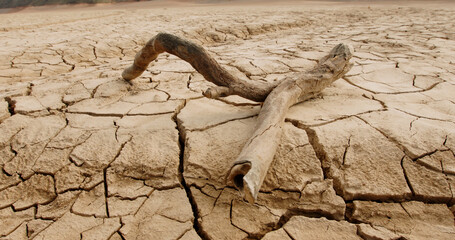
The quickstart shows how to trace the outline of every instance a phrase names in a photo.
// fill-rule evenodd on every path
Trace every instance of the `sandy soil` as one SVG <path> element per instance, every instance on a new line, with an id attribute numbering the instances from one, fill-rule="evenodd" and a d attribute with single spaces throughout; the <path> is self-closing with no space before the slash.
<path id="1" fill-rule="evenodd" d="M 205 3 L 157 1 L 124 4 L 38 7 L 0 15 L 0 212 L 0 239 L 320 239 L 454 239 L 455 131 L 455 6 L 454 1 L 436 2 L 410 1 L 360 2 L 297 1 L 291 2 L 241 2 Z M 280 146 L 255 204 L 247 204 L 232 186 L 225 186 L 224 177 L 254 128 L 260 104 L 232 96 L 215 100 L 204 98 L 200 93 L 211 85 L 187 63 L 169 54 L 162 54 L 140 78 L 129 83 L 120 78 L 121 71 L 131 64 L 135 54 L 150 38 L 162 31 L 173 33 L 202 45 L 225 67 L 237 77 L 254 81 L 275 81 L 313 67 L 319 58 L 340 42 L 352 45 L 355 50 L 351 71 L 322 92 L 320 96 L 292 107 L 287 115 Z"/>

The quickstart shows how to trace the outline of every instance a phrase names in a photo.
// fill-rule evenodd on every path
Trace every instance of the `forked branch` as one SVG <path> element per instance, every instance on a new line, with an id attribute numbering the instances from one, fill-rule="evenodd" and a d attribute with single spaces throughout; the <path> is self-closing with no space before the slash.
<path id="1" fill-rule="evenodd" d="M 239 156 L 232 164 L 227 176 L 227 181 L 233 183 L 235 187 L 241 191 L 246 199 L 252 204 L 255 200 L 274 156 L 280 140 L 285 115 L 290 106 L 313 97 L 326 87 L 349 71 L 352 66 L 349 62 L 353 54 L 347 45 L 340 44 L 333 48 L 328 55 L 319 60 L 317 65 L 313 69 L 284 79 L 276 85 L 268 83 L 239 79 L 228 72 L 220 65 L 200 46 L 170 34 L 160 33 L 153 38 L 137 53 L 133 65 L 123 71 L 123 79 L 130 80 L 141 75 L 146 69 L 150 62 L 157 58 L 160 53 L 167 52 L 177 56 L 189 63 L 208 80 L 219 86 L 208 90 L 203 95 L 212 98 L 235 94 L 254 101 L 265 101 L 259 115 L 255 131 L 243 148 Z"/>

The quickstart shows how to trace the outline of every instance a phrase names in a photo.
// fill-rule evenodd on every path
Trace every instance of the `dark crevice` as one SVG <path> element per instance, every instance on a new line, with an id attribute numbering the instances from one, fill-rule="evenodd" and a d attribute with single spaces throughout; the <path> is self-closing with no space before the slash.
<path id="1" fill-rule="evenodd" d="M 231 122 L 241 120 L 243 120 L 256 117 L 259 116 L 256 114 L 254 115 L 243 117 L 235 118 L 224 121 L 211 125 L 207 126 L 203 128 L 199 128 L 191 129 L 191 131 L 203 131 L 222 125 Z"/>
<path id="2" fill-rule="evenodd" d="M 291 235 L 286 229 L 283 229 L 284 231 L 290 239 L 295 240 Z"/>
<path id="3" fill-rule="evenodd" d="M 120 231 L 120 230 L 123 226 L 124 225 L 121 221 L 121 225 L 120 229 L 116 232 L 122 240 L 126 240 L 126 239 L 122 234 Z"/>
<path id="4" fill-rule="evenodd" d="M 257 103 L 238 103 L 227 100 L 225 98 L 221 97 L 220 98 L 217 98 L 213 99 L 224 103 L 227 104 L 238 107 L 247 106 L 252 107 L 256 106 L 260 106 L 263 104 L 259 102 Z"/>
<path id="5" fill-rule="evenodd" d="M 403 205 L 402 203 L 399 203 L 401 207 L 406 213 L 411 219 L 413 217 L 411 215 Z"/>
<path id="6" fill-rule="evenodd" d="M 176 128 L 178 132 L 179 138 L 179 148 L 180 150 L 179 155 L 179 159 L 180 159 L 178 168 L 180 184 L 182 185 L 185 191 L 191 207 L 193 214 L 194 218 L 193 223 L 193 227 L 194 229 L 201 239 L 205 240 L 210 239 L 202 229 L 202 227 L 199 221 L 199 213 L 196 201 L 193 196 L 191 192 L 190 186 L 187 184 L 185 179 L 183 175 L 184 171 L 184 167 L 185 139 L 185 135 L 184 130 L 177 118 L 177 116 L 180 112 L 186 105 L 186 100 L 182 107 L 176 110 L 175 114 L 173 117 L 173 119 L 176 124 Z"/>
<path id="7" fill-rule="evenodd" d="M 27 90 L 25 94 L 26 96 L 30 96 L 32 92 L 32 87 L 35 85 L 33 83 L 29 83 L 27 87 Z"/>
<path id="8" fill-rule="evenodd" d="M 324 146 L 320 143 L 319 138 L 315 130 L 301 123 L 294 121 L 290 121 L 294 126 L 303 130 L 306 132 L 310 145 L 312 146 L 317 158 L 319 159 L 324 179 L 333 179 L 333 187 L 337 195 L 346 200 L 344 196 L 342 185 L 339 179 L 333 176 L 332 172 L 331 167 L 337 167 L 332 164 L 340 164 L 332 161 L 325 150 Z M 337 166 L 340 167 L 342 166 Z"/>
<path id="9" fill-rule="evenodd" d="M 403 174 L 405 178 L 408 188 L 411 190 L 412 196 L 413 197 L 415 196 L 415 192 L 406 173 L 406 171 L 404 165 L 404 160 L 406 157 L 407 156 L 403 156 L 403 158 L 401 160 L 401 165 L 403 172 Z"/>
<path id="10" fill-rule="evenodd" d="M 349 147 L 350 147 L 351 139 L 352 136 L 350 136 L 348 140 L 347 147 L 346 145 L 345 150 L 343 154 L 342 165 L 346 164 L 345 163 L 346 158 Z"/>
<path id="11" fill-rule="evenodd" d="M 16 101 L 10 98 L 11 97 L 6 97 L 5 100 L 8 104 L 8 110 L 11 116 L 15 114 L 15 107 Z"/>
<path id="12" fill-rule="evenodd" d="M 327 179 L 329 174 L 328 171 L 328 166 L 326 166 L 326 163 L 328 158 L 327 154 L 324 149 L 323 145 L 319 142 L 319 139 L 316 133 L 313 129 L 306 127 L 302 128 L 307 133 L 308 139 L 317 157 L 320 161 L 323 172 L 324 179 Z M 295 126 L 299 128 L 301 127 L 297 126 Z"/>
<path id="13" fill-rule="evenodd" d="M 105 203 L 106 213 L 107 217 L 110 217 L 109 211 L 108 200 L 108 193 L 107 176 L 107 168 L 106 168 L 104 169 L 103 170 L 103 176 L 104 182 L 103 180 L 104 189 Z"/>

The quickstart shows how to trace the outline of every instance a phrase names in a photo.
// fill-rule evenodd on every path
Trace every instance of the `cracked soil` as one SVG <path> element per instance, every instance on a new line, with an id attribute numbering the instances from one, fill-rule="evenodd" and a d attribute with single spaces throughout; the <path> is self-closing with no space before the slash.
<path id="1" fill-rule="evenodd" d="M 455 239 L 455 59 L 455 3 L 370 2 L 346 3 L 297 1 L 293 2 L 199 4 L 156 1 L 114 5 L 36 8 L 0 16 L 0 239 L 295 239 Z M 321 56 L 340 42 L 354 46 L 353 69 L 316 97 L 292 107 L 287 114 L 280 144 L 255 204 L 248 204 L 232 186 L 226 186 L 225 178 L 230 166 L 254 130 L 260 104 L 235 96 L 216 99 L 205 99 L 200 92 L 212 86 L 187 63 L 172 55 L 162 53 L 142 76 L 128 83 L 119 76 L 132 62 L 135 54 L 149 38 L 163 31 L 178 35 L 204 46 L 216 60 L 237 77 L 254 81 L 277 81 L 290 74 L 311 68 Z"/>

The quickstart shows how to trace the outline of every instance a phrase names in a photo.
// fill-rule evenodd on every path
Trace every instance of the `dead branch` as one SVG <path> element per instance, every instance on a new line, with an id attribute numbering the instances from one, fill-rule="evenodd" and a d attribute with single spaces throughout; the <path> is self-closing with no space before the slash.
<path id="1" fill-rule="evenodd" d="M 137 53 L 133 64 L 122 72 L 122 77 L 126 80 L 131 80 L 141 75 L 147 68 L 150 62 L 156 59 L 159 54 L 166 52 L 174 55 L 191 64 L 199 73 L 203 75 L 205 79 L 217 85 L 225 88 L 208 89 L 203 95 L 213 98 L 230 95 L 237 95 L 258 102 L 263 102 L 271 91 L 277 85 L 270 83 L 239 79 L 235 77 L 213 59 L 204 48 L 196 44 L 173 35 L 166 33 L 159 33 L 147 42 L 145 46 Z"/>
<path id="2" fill-rule="evenodd" d="M 227 177 L 227 182 L 233 182 L 235 187 L 240 190 L 250 203 L 254 203 L 276 151 L 280 140 L 285 115 L 290 106 L 313 97 L 326 87 L 349 71 L 352 66 L 349 62 L 352 54 L 348 46 L 340 44 L 333 48 L 329 54 L 318 61 L 317 66 L 306 72 L 297 74 L 281 81 L 278 85 L 239 79 L 233 76 L 222 67 L 200 46 L 170 34 L 160 33 L 153 38 L 137 53 L 133 65 L 123 71 L 122 77 L 128 81 L 141 75 L 151 61 L 157 58 L 160 53 L 167 52 L 177 56 L 188 62 L 209 81 L 215 83 L 218 87 L 211 88 L 204 92 L 205 97 L 215 98 L 235 94 L 256 101 L 265 101 L 258 117 L 258 121 L 255 132 L 245 145 L 239 156 L 233 163 Z"/>
<path id="3" fill-rule="evenodd" d="M 282 127 L 286 113 L 290 106 L 313 97 L 326 87 L 349 71 L 352 65 L 348 62 L 352 56 L 351 52 L 347 45 L 339 44 L 326 56 L 320 60 L 318 65 L 310 71 L 304 73 L 300 73 L 290 78 L 285 79 L 269 94 L 264 103 L 259 114 L 255 131 L 243 148 L 240 154 L 233 164 L 227 178 L 228 182 L 233 182 L 236 188 L 243 192 L 244 198 L 253 204 L 264 180 L 269 167 L 272 162 L 281 137 Z"/>

